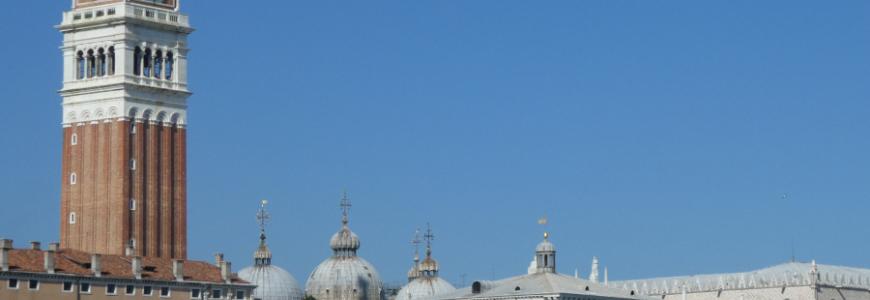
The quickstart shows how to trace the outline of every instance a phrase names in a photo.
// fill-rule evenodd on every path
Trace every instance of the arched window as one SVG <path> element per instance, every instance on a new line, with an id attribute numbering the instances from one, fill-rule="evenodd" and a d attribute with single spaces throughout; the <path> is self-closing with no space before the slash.
<path id="1" fill-rule="evenodd" d="M 95 59 L 94 52 L 93 50 L 89 50 L 87 53 L 87 60 L 88 68 L 87 77 L 90 78 L 94 77 L 96 73 L 96 63 Z"/>
<path id="2" fill-rule="evenodd" d="M 71 145 L 77 145 L 78 143 L 78 137 L 76 133 L 73 133 L 71 136 Z"/>
<path id="3" fill-rule="evenodd" d="M 98 51 L 98 58 L 97 56 L 98 64 L 98 68 L 97 75 L 100 76 L 104 76 L 106 75 L 107 63 L 106 59 L 105 50 L 101 48 Z"/>
<path id="4" fill-rule="evenodd" d="M 86 63 L 83 52 L 79 51 L 76 56 L 76 64 L 77 68 L 76 73 L 76 78 L 78 79 L 82 79 L 85 77 Z"/>
<path id="5" fill-rule="evenodd" d="M 162 68 L 163 62 L 163 58 L 162 51 L 158 50 L 157 50 L 155 54 L 154 65 L 154 77 L 158 79 L 162 78 L 161 77 Z"/>
<path id="6" fill-rule="evenodd" d="M 108 75 L 114 75 L 115 73 L 115 52 L 114 47 L 109 47 L 108 52 Z"/>
<path id="7" fill-rule="evenodd" d="M 77 177 L 76 173 L 71 173 L 70 176 L 69 181 L 70 179 L 70 184 L 73 185 L 77 184 Z"/>
<path id="8" fill-rule="evenodd" d="M 138 75 L 137 76 L 141 75 L 142 63 L 142 52 L 141 48 L 137 47 L 136 47 L 134 51 L 134 75 Z"/>
<path id="9" fill-rule="evenodd" d="M 147 48 L 145 50 L 143 62 L 143 76 L 147 77 L 151 76 L 151 72 L 153 63 L 153 59 L 151 50 Z"/>
<path id="10" fill-rule="evenodd" d="M 167 80 L 171 80 L 172 78 L 173 73 L 174 69 L 174 56 L 172 52 L 167 52 L 166 56 L 165 69 L 165 79 Z"/>
<path id="11" fill-rule="evenodd" d="M 68 219 L 68 223 L 71 224 L 76 224 L 77 220 L 77 217 L 75 212 L 71 212 L 69 215 Z"/>

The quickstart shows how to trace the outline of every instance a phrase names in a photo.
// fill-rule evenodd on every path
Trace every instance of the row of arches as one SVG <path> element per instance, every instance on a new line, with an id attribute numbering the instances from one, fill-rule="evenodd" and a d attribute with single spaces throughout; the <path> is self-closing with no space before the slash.
<path id="1" fill-rule="evenodd" d="M 152 51 L 153 49 L 136 47 L 134 51 L 134 75 L 146 77 L 153 77 L 159 79 L 171 80 L 173 75 L 175 58 L 173 52 L 169 51 L 156 50 Z"/>
<path id="2" fill-rule="evenodd" d="M 81 50 L 76 53 L 76 78 L 79 79 L 99 77 L 110 75 L 114 75 L 115 71 L 115 51 L 114 47 L 107 47 L 109 48 L 104 48 Z"/>

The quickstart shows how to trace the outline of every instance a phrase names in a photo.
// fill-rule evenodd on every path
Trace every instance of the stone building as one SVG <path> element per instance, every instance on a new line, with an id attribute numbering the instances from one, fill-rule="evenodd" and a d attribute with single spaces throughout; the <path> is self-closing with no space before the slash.
<path id="1" fill-rule="evenodd" d="M 187 88 L 187 37 L 193 30 L 186 15 L 180 14 L 177 0 L 72 0 L 72 10 L 64 12 L 62 22 L 57 27 L 63 35 L 63 86 L 61 90 L 63 114 L 62 180 L 61 195 L 61 247 L 92 253 L 123 255 L 128 245 L 133 246 L 136 255 L 182 259 L 187 258 L 187 200 L 186 139 L 187 99 L 191 94 Z"/>
<path id="2" fill-rule="evenodd" d="M 514 277 L 495 281 L 474 281 L 471 287 L 463 288 L 451 293 L 436 296 L 430 299 L 449 300 L 601 300 L 609 300 L 628 299 L 635 300 L 646 299 L 650 300 L 656 299 L 637 295 L 629 291 L 618 288 L 609 287 L 572 276 L 557 273 L 556 264 L 556 248 L 549 240 L 549 234 L 545 233 L 544 240 L 537 247 L 535 253 L 535 260 L 529 274 Z"/>
<path id="3" fill-rule="evenodd" d="M 250 300 L 254 286 L 236 277 L 231 271 L 231 263 L 221 260 L 215 265 L 206 262 L 188 261 L 166 258 L 93 254 L 71 249 L 60 249 L 58 244 L 52 244 L 44 251 L 37 242 L 27 249 L 14 249 L 12 240 L 0 240 L 0 300 L 39 300 L 138 299 L 161 299 L 178 300 L 201 299 L 237 299 Z"/>
<path id="4" fill-rule="evenodd" d="M 857 268 L 818 264 L 814 261 L 810 263 L 792 262 L 743 273 L 717 274 L 671 277 L 610 282 L 610 286 L 666 300 L 870 300 L 870 269 Z"/>

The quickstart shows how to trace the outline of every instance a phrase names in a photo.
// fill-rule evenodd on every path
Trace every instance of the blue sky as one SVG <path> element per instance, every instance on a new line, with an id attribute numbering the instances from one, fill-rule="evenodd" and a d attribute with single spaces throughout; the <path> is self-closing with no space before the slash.
<path id="1" fill-rule="evenodd" d="M 794 252 L 798 260 L 816 259 L 822 263 L 870 267 L 870 156 L 870 2 L 866 1 L 395 1 L 244 1 L 187 1 L 181 4 L 198 30 L 191 36 L 189 158 L 190 256 L 210 260 L 213 252 L 223 251 L 237 266 L 250 265 L 258 234 L 254 217 L 259 199 L 270 199 L 273 220 L 268 231 L 275 261 L 302 281 L 329 252 L 328 239 L 340 226 L 340 192 L 346 188 L 354 202 L 350 224 L 363 240 L 361 255 L 375 264 L 386 281 L 402 282 L 413 252 L 409 243 L 415 228 L 431 222 L 436 232 L 435 252 L 449 281 L 504 277 L 524 272 L 543 230 L 535 220 L 547 214 L 563 273 L 587 273 L 592 255 L 600 256 L 613 279 L 746 270 L 786 262 Z M 0 20 L 3 114 L 0 120 L 0 192 L 0 235 L 24 244 L 29 240 L 53 241 L 58 239 L 61 129 L 60 97 L 55 93 L 61 86 L 60 34 L 53 28 L 70 1 L 17 1 Z"/>

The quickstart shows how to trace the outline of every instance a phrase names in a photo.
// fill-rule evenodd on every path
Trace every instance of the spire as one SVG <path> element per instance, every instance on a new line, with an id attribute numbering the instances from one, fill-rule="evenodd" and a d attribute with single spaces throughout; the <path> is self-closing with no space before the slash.
<path id="1" fill-rule="evenodd" d="M 266 225 L 271 218 L 270 214 L 266 211 L 266 205 L 268 204 L 268 200 L 261 200 L 259 209 L 256 216 L 260 229 L 260 239 L 259 246 L 257 250 L 254 255 L 255 265 L 258 266 L 270 265 L 272 256 L 271 252 L 267 246 L 266 241 Z"/>

